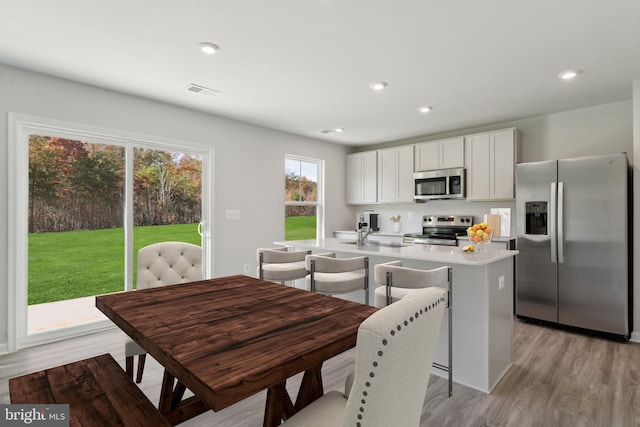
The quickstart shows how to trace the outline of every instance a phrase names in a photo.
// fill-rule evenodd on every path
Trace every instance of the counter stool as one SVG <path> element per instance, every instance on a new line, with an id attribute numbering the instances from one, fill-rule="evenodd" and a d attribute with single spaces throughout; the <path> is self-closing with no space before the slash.
<path id="1" fill-rule="evenodd" d="M 431 287 L 445 288 L 447 292 L 448 336 L 448 367 L 434 362 L 433 366 L 448 373 L 449 385 L 449 396 L 452 396 L 452 267 L 445 266 L 429 270 L 423 270 L 404 267 L 401 260 L 374 265 L 374 282 L 384 286 L 377 287 L 374 291 L 374 304 L 378 307 L 383 307 L 391 304 L 420 289 Z"/>
<path id="2" fill-rule="evenodd" d="M 335 258 L 335 254 L 321 254 L 317 255 L 307 255 L 305 261 L 307 270 L 309 270 L 309 275 L 306 276 L 305 283 L 308 290 L 329 295 L 348 293 L 360 290 L 364 290 L 365 294 L 365 304 L 369 305 L 369 276 L 368 269 L 369 261 L 368 257 L 356 257 L 343 259 Z"/>
<path id="3" fill-rule="evenodd" d="M 308 272 L 305 267 L 305 256 L 312 253 L 310 250 L 296 251 L 288 251 L 288 247 L 277 247 L 273 248 L 260 248 L 257 250 L 258 264 L 258 276 L 261 280 L 265 280 L 279 282 L 284 285 L 286 281 L 291 281 L 305 278 Z"/>

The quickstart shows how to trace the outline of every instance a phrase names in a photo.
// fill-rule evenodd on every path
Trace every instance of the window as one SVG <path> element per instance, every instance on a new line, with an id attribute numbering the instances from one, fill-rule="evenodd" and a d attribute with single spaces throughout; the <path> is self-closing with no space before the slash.
<path id="1" fill-rule="evenodd" d="M 299 240 L 320 238 L 324 236 L 323 203 L 322 181 L 323 173 L 323 161 L 319 160 L 286 155 L 285 162 L 285 240 Z"/>

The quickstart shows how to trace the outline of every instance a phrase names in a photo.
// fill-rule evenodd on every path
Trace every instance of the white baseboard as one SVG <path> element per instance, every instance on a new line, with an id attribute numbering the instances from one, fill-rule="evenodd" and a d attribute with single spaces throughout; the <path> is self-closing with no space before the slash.
<path id="1" fill-rule="evenodd" d="M 637 343 L 640 343 L 640 332 L 632 332 L 630 337 L 629 341 Z"/>

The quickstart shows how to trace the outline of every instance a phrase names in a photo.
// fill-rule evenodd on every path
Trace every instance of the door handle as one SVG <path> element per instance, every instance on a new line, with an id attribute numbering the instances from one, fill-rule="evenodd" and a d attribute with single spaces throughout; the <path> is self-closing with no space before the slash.
<path id="1" fill-rule="evenodd" d="M 559 182 L 558 185 L 558 221 L 557 219 L 558 227 L 557 237 L 558 255 L 558 263 L 564 264 L 564 242 L 563 209 L 564 189 L 563 182 Z"/>
<path id="2" fill-rule="evenodd" d="M 552 264 L 557 262 L 557 251 L 556 228 L 556 182 L 552 182 L 550 188 L 550 198 L 549 221 L 549 233 L 551 245 L 551 253 L 550 255 Z"/>

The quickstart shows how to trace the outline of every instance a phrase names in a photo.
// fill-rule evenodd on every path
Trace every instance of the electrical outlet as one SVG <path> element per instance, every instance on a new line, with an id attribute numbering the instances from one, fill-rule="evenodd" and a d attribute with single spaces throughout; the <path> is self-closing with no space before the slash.
<path id="1" fill-rule="evenodd" d="M 413 220 L 413 212 L 411 211 L 409 211 L 407 216 L 408 218 L 408 220 Z"/>
<path id="2" fill-rule="evenodd" d="M 244 266 L 244 274 L 249 274 L 250 272 L 250 265 L 249 263 L 245 263 Z"/>
<path id="3" fill-rule="evenodd" d="M 498 282 L 498 289 L 500 290 L 504 288 L 505 284 L 504 276 L 500 276 Z"/>
<path id="4" fill-rule="evenodd" d="M 240 210 L 226 210 L 226 219 L 233 220 L 239 220 L 240 218 Z"/>

